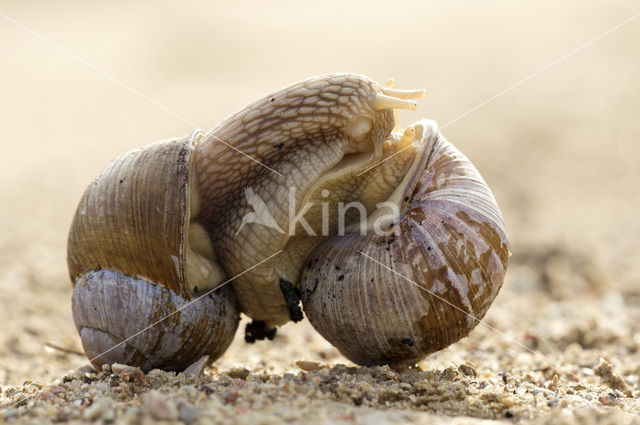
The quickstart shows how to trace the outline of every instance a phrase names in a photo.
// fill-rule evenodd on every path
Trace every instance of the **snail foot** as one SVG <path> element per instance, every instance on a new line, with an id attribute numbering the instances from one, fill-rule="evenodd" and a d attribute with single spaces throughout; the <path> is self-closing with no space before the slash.
<path id="1" fill-rule="evenodd" d="M 268 328 L 265 322 L 261 321 L 254 321 L 246 325 L 245 332 L 245 341 L 248 343 L 253 343 L 257 340 L 265 340 L 263 339 L 273 340 L 276 334 L 277 330 L 276 328 Z"/>

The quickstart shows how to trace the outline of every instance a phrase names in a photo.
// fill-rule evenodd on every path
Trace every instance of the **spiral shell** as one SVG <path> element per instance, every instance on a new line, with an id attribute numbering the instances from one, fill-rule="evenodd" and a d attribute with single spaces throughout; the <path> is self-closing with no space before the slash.
<path id="1" fill-rule="evenodd" d="M 86 190 L 80 202 L 70 230 L 68 248 L 68 265 L 74 288 L 72 307 L 74 320 L 87 355 L 95 366 L 115 362 L 136 365 L 146 370 L 156 367 L 182 370 L 205 354 L 214 360 L 221 355 L 231 342 L 239 321 L 239 310 L 235 296 L 230 287 L 224 287 L 206 297 L 195 299 L 199 291 L 216 285 L 221 273 L 215 263 L 203 255 L 210 250 L 197 222 L 191 221 L 197 216 L 198 202 L 190 178 L 194 148 L 193 136 L 157 143 L 124 155 L 112 162 Z"/>
<path id="2" fill-rule="evenodd" d="M 490 190 L 472 163 L 437 131 L 433 122 L 425 122 L 422 142 L 427 144 L 423 158 L 416 185 L 407 189 L 408 204 L 402 213 L 399 222 L 392 224 L 384 235 L 354 233 L 330 238 L 313 251 L 301 281 L 302 300 L 305 312 L 315 329 L 352 361 L 366 365 L 415 361 L 427 354 L 442 349 L 467 335 L 485 314 L 501 287 L 510 254 L 501 213 Z"/>
<path id="3" fill-rule="evenodd" d="M 76 280 L 72 302 L 73 317 L 87 356 L 96 367 L 106 364 L 118 363 L 136 366 L 145 371 L 155 368 L 181 371 L 206 354 L 211 361 L 220 357 L 231 342 L 238 325 L 238 310 L 233 292 L 229 287 L 221 288 L 220 292 L 195 300 L 183 297 L 159 285 L 109 270 L 100 270 L 86 273 Z"/>

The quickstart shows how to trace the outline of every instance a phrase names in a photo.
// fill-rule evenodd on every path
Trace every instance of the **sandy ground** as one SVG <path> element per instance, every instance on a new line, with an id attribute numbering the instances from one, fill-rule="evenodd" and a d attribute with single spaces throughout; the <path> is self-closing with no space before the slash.
<path id="1" fill-rule="evenodd" d="M 632 2 L 506 2 L 481 3 L 471 2 L 322 2 L 317 9 L 294 1 L 217 5 L 201 2 L 111 3 L 7 1 L 1 3 L 0 12 L 29 29 L 0 16 L 0 124 L 2 156 L 0 179 L 0 423 L 181 421 L 185 423 L 480 423 L 508 422 L 561 424 L 584 423 L 640 423 L 640 228 L 638 224 L 640 169 L 640 79 L 640 19 L 632 21 L 469 114 L 464 113 L 640 11 Z M 384 368 L 356 368 L 304 323 L 282 327 L 274 341 L 247 345 L 240 334 L 226 354 L 210 368 L 177 375 L 156 370 L 145 376 L 133 370 L 88 371 L 84 357 L 46 348 L 47 342 L 76 351 L 80 347 L 70 315 L 70 290 L 65 261 L 66 233 L 78 199 L 91 178 L 117 154 L 153 141 L 188 133 L 196 126 L 208 129 L 241 106 L 268 91 L 307 76 L 338 71 L 360 72 L 380 81 L 394 76 L 400 88 L 426 87 L 430 93 L 418 112 L 401 114 L 405 123 L 427 116 L 440 122 L 445 135 L 473 160 L 491 186 L 503 210 L 514 253 L 504 287 L 485 320 L 500 332 L 481 325 L 466 339 L 422 361 L 418 368 L 400 373 Z M 113 79 L 124 82 L 163 107 L 117 84 Z"/>

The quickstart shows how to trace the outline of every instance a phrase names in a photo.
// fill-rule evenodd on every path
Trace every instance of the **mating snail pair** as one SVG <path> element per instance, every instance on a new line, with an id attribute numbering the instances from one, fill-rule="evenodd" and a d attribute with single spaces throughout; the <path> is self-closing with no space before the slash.
<path id="1" fill-rule="evenodd" d="M 225 120 L 208 135 L 198 131 L 190 136 L 157 143 L 126 154 L 112 162 L 84 193 L 73 221 L 68 243 L 68 265 L 74 286 L 73 315 L 85 350 L 94 365 L 117 362 L 141 367 L 181 370 L 205 354 L 216 360 L 233 340 L 241 311 L 255 321 L 247 327 L 246 340 L 271 338 L 276 327 L 303 318 L 300 302 L 313 327 L 349 359 L 362 365 L 413 362 L 466 336 L 482 318 L 501 287 L 510 255 L 501 214 L 493 195 L 474 166 L 439 133 L 435 123 L 425 119 L 403 130 L 395 127 L 394 109 L 416 109 L 415 101 L 423 92 L 384 88 L 365 77 L 352 74 L 330 74 L 299 82 L 259 99 Z"/>

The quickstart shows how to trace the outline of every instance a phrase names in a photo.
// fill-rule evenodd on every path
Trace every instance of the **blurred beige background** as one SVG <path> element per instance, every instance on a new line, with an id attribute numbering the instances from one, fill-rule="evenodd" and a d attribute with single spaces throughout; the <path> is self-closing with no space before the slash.
<path id="1" fill-rule="evenodd" d="M 435 2 L 255 1 L 219 2 L 59 2 L 3 0 L 0 12 L 206 130 L 251 100 L 288 83 L 317 74 L 346 71 L 365 74 L 381 82 L 393 76 L 399 88 L 427 88 L 429 95 L 417 112 L 401 114 L 404 125 L 425 116 L 445 124 L 640 11 L 639 3 L 620 1 Z M 557 247 L 586 256 L 588 262 L 598 263 L 612 287 L 636 291 L 640 280 L 639 168 L 640 148 L 640 17 L 448 126 L 442 132 L 473 160 L 492 188 L 503 210 L 516 259 L 531 250 Z M 24 327 L 35 342 L 75 337 L 69 315 L 70 284 L 66 275 L 65 250 L 67 229 L 81 193 L 95 175 L 118 154 L 150 142 L 191 132 L 193 127 L 13 23 L 0 16 L 0 122 L 2 162 L 0 178 L 0 319 L 10 327 Z M 4 346 L 26 343 L 8 329 L 0 337 Z M 22 347 L 17 358 L 27 359 L 41 347 Z"/>

